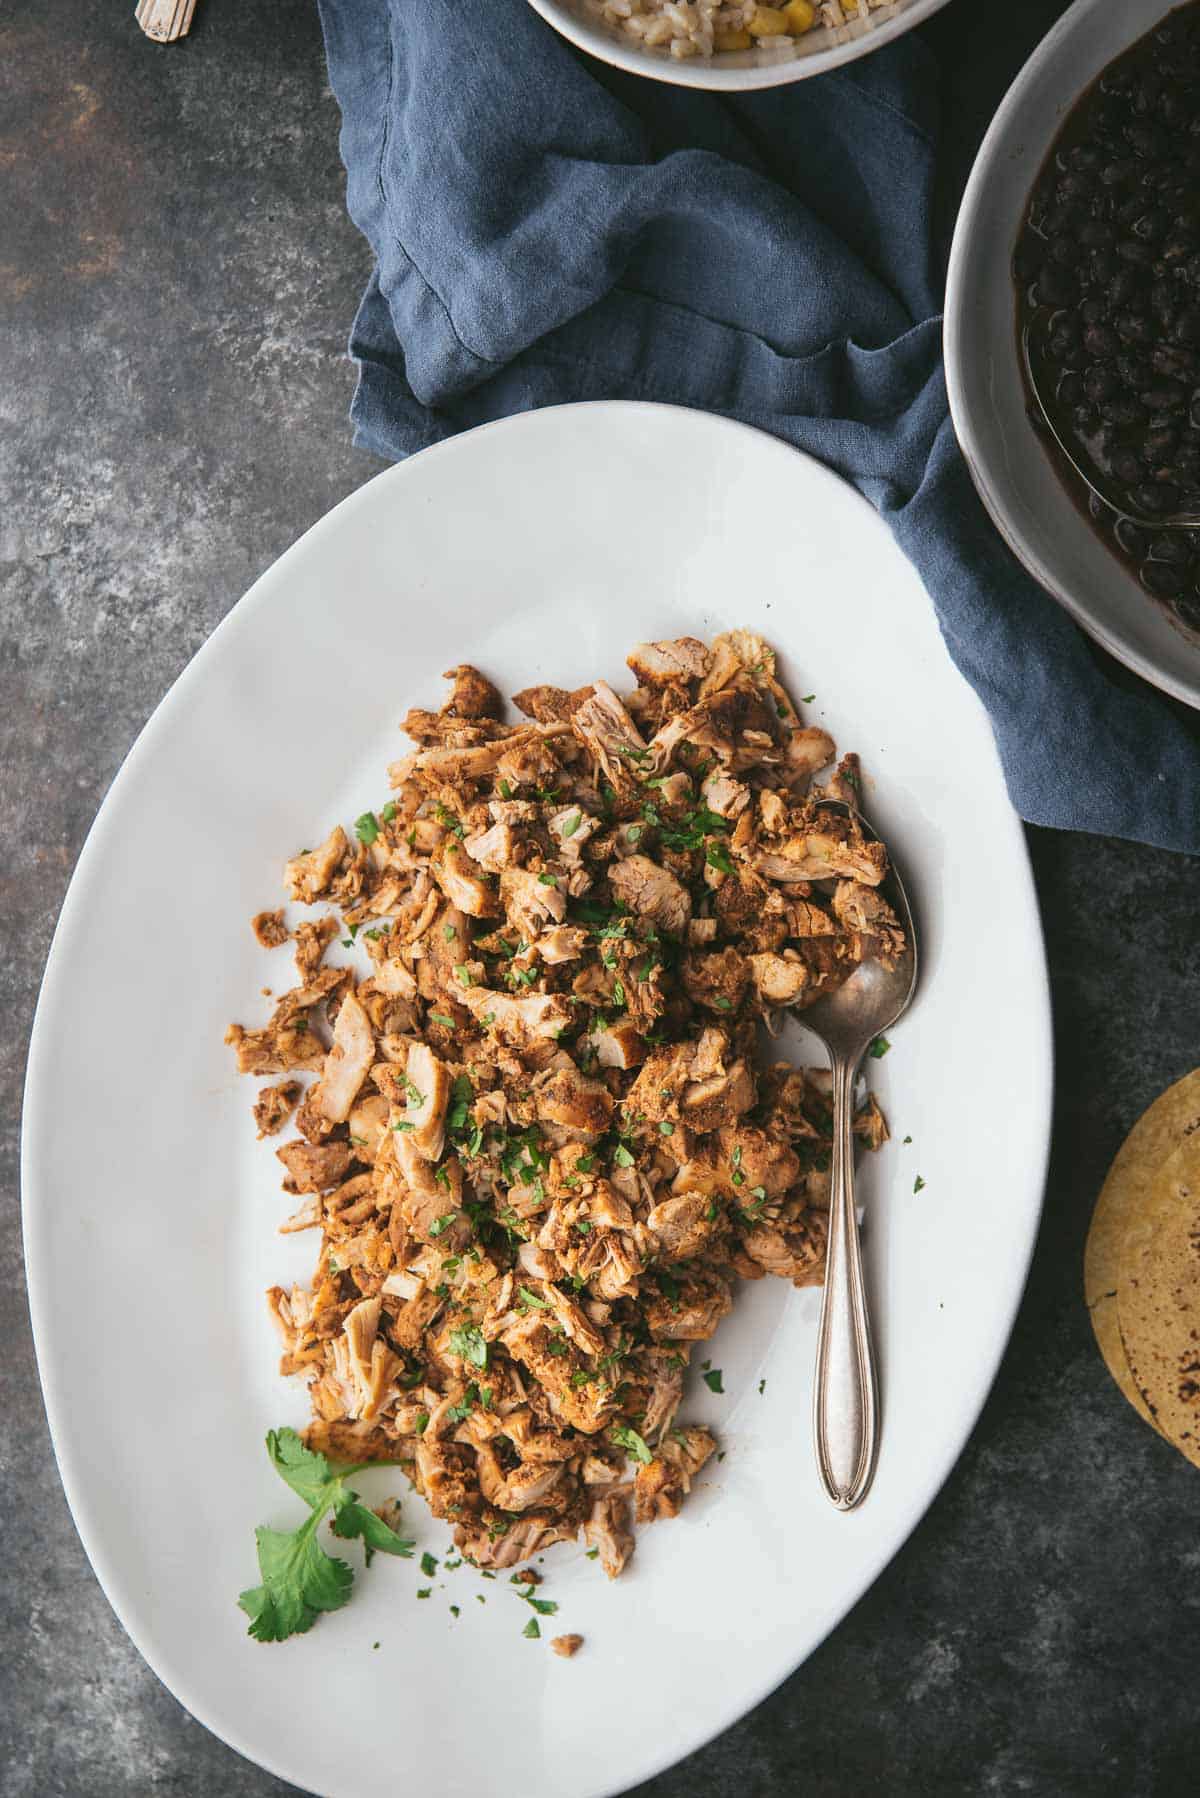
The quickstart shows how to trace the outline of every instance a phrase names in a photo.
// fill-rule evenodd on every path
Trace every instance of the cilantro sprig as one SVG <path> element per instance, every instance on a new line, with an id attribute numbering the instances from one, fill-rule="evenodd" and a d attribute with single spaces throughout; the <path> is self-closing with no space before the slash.
<path id="1" fill-rule="evenodd" d="M 238 1604 L 250 1619 L 248 1633 L 258 1641 L 277 1642 L 310 1629 L 322 1612 L 335 1610 L 349 1602 L 355 1574 L 347 1563 L 326 1553 L 316 1540 L 317 1528 L 332 1509 L 332 1532 L 343 1540 L 362 1539 L 368 1566 L 375 1551 L 411 1559 L 415 1544 L 400 1537 L 344 1483 L 351 1466 L 332 1467 L 324 1455 L 306 1448 L 295 1430 L 269 1431 L 265 1445 L 276 1472 L 309 1507 L 309 1518 L 292 1532 L 261 1526 L 256 1530 L 258 1561 L 263 1584 L 240 1593 Z"/>

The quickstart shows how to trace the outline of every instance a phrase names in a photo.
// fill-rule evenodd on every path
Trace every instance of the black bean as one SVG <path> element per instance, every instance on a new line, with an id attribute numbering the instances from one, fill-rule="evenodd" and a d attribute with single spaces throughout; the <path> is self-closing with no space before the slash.
<path id="1" fill-rule="evenodd" d="M 1094 364 L 1086 370 L 1082 378 L 1081 386 L 1088 399 L 1097 404 L 1110 398 L 1118 390 L 1118 378 L 1112 369 L 1102 364 Z M 1073 374 L 1064 378 L 1078 381 L 1078 376 Z"/>
<path id="2" fill-rule="evenodd" d="M 1130 450 L 1120 450 L 1111 457 L 1111 467 L 1115 477 L 1127 486 L 1132 486 L 1140 482 L 1146 472 L 1139 458 Z"/>
<path id="3" fill-rule="evenodd" d="M 1117 520 L 1114 534 L 1119 545 L 1132 559 L 1139 560 L 1145 556 L 1149 540 L 1145 531 L 1129 519 L 1122 517 Z"/>
<path id="4" fill-rule="evenodd" d="M 1069 272 L 1056 266 L 1046 265 L 1038 275 L 1035 291 L 1037 305 L 1065 306 L 1071 304 L 1076 297 L 1077 283 Z"/>
<path id="5" fill-rule="evenodd" d="M 1098 177 L 1101 186 L 1110 189 L 1117 189 L 1126 185 L 1136 173 L 1137 165 L 1128 159 L 1113 159 L 1104 163 L 1099 170 Z"/>
<path id="6" fill-rule="evenodd" d="M 1095 410 L 1087 403 L 1078 405 L 1071 410 L 1071 421 L 1077 433 L 1081 436 L 1087 435 L 1094 429 L 1097 422 L 1097 416 Z"/>
<path id="7" fill-rule="evenodd" d="M 1056 334 L 1049 339 L 1048 352 L 1053 362 L 1064 369 L 1074 369 L 1082 367 L 1087 359 L 1086 353 L 1077 338 L 1066 334 Z"/>
<path id="8" fill-rule="evenodd" d="M 1130 312 L 1119 315 L 1115 321 L 1115 329 L 1124 342 L 1144 345 L 1152 341 L 1154 334 L 1152 323 L 1144 314 Z"/>
<path id="9" fill-rule="evenodd" d="M 1055 401 L 1057 405 L 1064 407 L 1074 406 L 1082 402 L 1086 391 L 1084 378 L 1076 372 L 1066 372 L 1060 379 L 1055 390 Z M 1096 398 L 1091 393 L 1087 393 L 1087 398 Z"/>
<path id="10" fill-rule="evenodd" d="M 1183 593 L 1184 585 L 1184 577 L 1178 569 L 1165 564 L 1148 561 L 1138 570 L 1143 586 L 1154 596 L 1163 599 L 1174 599 Z"/>
<path id="11" fill-rule="evenodd" d="M 1171 484 L 1150 482 L 1137 485 L 1132 489 L 1131 496 L 1134 504 L 1138 510 L 1151 516 L 1158 516 L 1174 510 L 1178 501 L 1178 492 Z"/>
<path id="12" fill-rule="evenodd" d="M 1039 238 L 1032 236 L 1026 236 L 1017 244 L 1013 259 L 1013 277 L 1020 286 L 1025 286 L 1032 282 L 1041 266 L 1044 258 L 1044 246 Z"/>
<path id="13" fill-rule="evenodd" d="M 1090 259 L 1090 279 L 1098 285 L 1105 285 L 1115 277 L 1122 267 L 1112 249 L 1107 247 L 1102 247 L 1092 251 Z"/>
<path id="14" fill-rule="evenodd" d="M 1194 598 L 1189 595 L 1181 595 L 1174 600 L 1172 609 L 1180 619 L 1184 625 L 1193 630 L 1200 630 L 1200 598 Z"/>
<path id="15" fill-rule="evenodd" d="M 1195 251 L 1196 239 L 1191 233 L 1173 232 L 1160 246 L 1159 253 L 1163 262 L 1169 266 L 1174 267 L 1184 262 Z"/>
<path id="16" fill-rule="evenodd" d="M 1161 344 L 1155 346 L 1150 355 L 1150 364 L 1155 372 L 1169 378 L 1190 382 L 1195 380 L 1200 369 L 1200 358 L 1194 352 L 1179 346 Z"/>
<path id="17" fill-rule="evenodd" d="M 1130 302 L 1138 291 L 1141 283 L 1138 271 L 1125 264 L 1118 270 L 1109 283 L 1106 296 L 1110 304 L 1116 307 L 1124 307 Z"/>
<path id="18" fill-rule="evenodd" d="M 1107 423 L 1115 426 L 1126 427 L 1145 424 L 1147 419 L 1146 409 L 1134 398 L 1126 394 L 1121 394 L 1102 403 L 1099 408 L 1101 418 Z"/>
<path id="19" fill-rule="evenodd" d="M 1096 184 L 1089 175 L 1082 171 L 1073 171 L 1064 175 L 1060 181 L 1057 189 L 1060 199 L 1069 203 L 1078 202 L 1087 202 L 1096 191 Z"/>
<path id="20" fill-rule="evenodd" d="M 1136 391 L 1149 380 L 1149 366 L 1145 359 L 1128 350 L 1122 350 L 1116 358 L 1115 366 L 1119 377 L 1124 385 Z"/>
<path id="21" fill-rule="evenodd" d="M 1060 267 L 1071 269 L 1085 262 L 1086 254 L 1073 237 L 1062 235 L 1052 240 L 1048 246 L 1047 259 Z"/>
<path id="22" fill-rule="evenodd" d="M 1115 253 L 1122 261 L 1135 267 L 1148 268 L 1152 266 L 1155 260 L 1154 252 L 1151 246 L 1134 238 L 1119 241 L 1115 247 Z"/>
<path id="23" fill-rule="evenodd" d="M 1102 219 L 1087 219 L 1079 228 L 1077 233 L 1078 241 L 1086 247 L 1094 249 L 1110 246 L 1115 238 L 1112 227 Z"/>
<path id="24" fill-rule="evenodd" d="M 1170 224 L 1169 215 L 1161 208 L 1152 208 L 1133 221 L 1132 227 L 1135 237 L 1150 245 L 1159 243 L 1166 233 Z"/>
<path id="25" fill-rule="evenodd" d="M 1090 356 L 1099 361 L 1114 357 L 1118 354 L 1120 347 L 1118 338 L 1109 325 L 1099 322 L 1087 323 L 1083 333 L 1083 344 Z"/>
<path id="26" fill-rule="evenodd" d="M 1073 235 L 1082 224 L 1085 216 L 1081 208 L 1076 205 L 1059 203 L 1051 207 L 1047 212 L 1043 227 L 1047 237 L 1064 233 Z"/>
<path id="27" fill-rule="evenodd" d="M 1192 558 L 1191 546 L 1181 533 L 1163 531 L 1154 535 L 1148 553 L 1148 560 L 1178 568 L 1187 568 Z"/>
<path id="28" fill-rule="evenodd" d="M 1174 413 L 1183 411 L 1187 404 L 1187 390 L 1177 383 L 1161 380 L 1145 386 L 1138 396 L 1142 404 L 1150 412 L 1159 411 Z"/>
<path id="29" fill-rule="evenodd" d="M 1200 345 L 1200 307 L 1194 305 L 1184 308 L 1174 323 L 1171 334 L 1174 341 L 1187 345 Z"/>
<path id="30" fill-rule="evenodd" d="M 1165 155 L 1169 147 L 1167 136 L 1161 126 L 1150 119 L 1136 121 L 1127 126 L 1125 135 L 1129 144 L 1135 155 L 1145 158 L 1153 158 Z"/>

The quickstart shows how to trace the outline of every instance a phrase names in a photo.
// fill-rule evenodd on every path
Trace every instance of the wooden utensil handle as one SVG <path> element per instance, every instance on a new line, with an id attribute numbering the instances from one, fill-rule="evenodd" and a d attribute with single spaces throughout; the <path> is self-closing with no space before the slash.
<path id="1" fill-rule="evenodd" d="M 145 35 L 159 42 L 170 42 L 186 35 L 190 28 L 196 0 L 138 0 L 135 16 Z"/>

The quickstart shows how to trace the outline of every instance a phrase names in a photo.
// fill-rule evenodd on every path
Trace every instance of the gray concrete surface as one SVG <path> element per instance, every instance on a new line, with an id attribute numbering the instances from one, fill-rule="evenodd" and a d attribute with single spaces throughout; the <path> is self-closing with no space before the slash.
<path id="1" fill-rule="evenodd" d="M 6 1565 L 0 1584 L 0 1798 L 263 1798 L 287 1789 L 228 1750 L 178 1708 L 125 1639 L 90 1573 L 62 1499 L 44 1425 L 24 1299 L 17 1206 L 19 1110 L 27 1033 L 55 916 L 84 833 L 124 753 L 165 688 L 253 577 L 376 465 L 351 450 L 344 421 L 352 380 L 341 349 L 368 260 L 344 214 L 335 117 L 311 7 L 201 0 L 193 39 L 167 51 L 140 38 L 127 4 L 10 0 L 0 17 L 0 829 L 0 994 L 9 1022 L 0 1039 L 0 1482 Z M 959 1467 L 909 1544 L 829 1642 L 758 1711 L 690 1761 L 644 1788 L 644 1798 L 975 1794 L 1160 1798 L 1196 1791 L 1200 1593 L 1197 1473 L 1139 1422 L 1114 1390 L 1094 1350 L 1080 1295 L 1080 1253 L 1091 1201 L 1122 1134 L 1150 1098 L 1199 1060 L 1198 865 L 1130 845 L 1030 832 L 1054 986 L 1059 1083 L 1048 1205 L 1030 1283 L 1001 1376 Z M 1012 71 L 987 53 L 989 16 L 960 0 L 936 25 L 963 72 L 951 134 L 968 145 Z M 1058 7 L 1012 0 L 1028 47 Z"/>

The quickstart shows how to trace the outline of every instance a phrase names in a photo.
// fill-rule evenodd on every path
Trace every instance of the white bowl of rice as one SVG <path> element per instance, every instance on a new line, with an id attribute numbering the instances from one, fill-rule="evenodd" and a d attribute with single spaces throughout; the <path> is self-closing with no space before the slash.
<path id="1" fill-rule="evenodd" d="M 947 0 L 781 0 L 772 6 L 755 0 L 529 0 L 536 10 L 557 30 L 579 48 L 626 71 L 685 86 L 741 91 L 784 84 L 823 72 L 870 52 L 936 12 Z"/>

